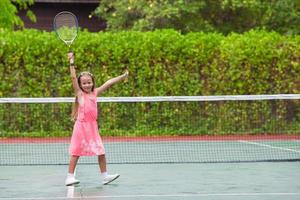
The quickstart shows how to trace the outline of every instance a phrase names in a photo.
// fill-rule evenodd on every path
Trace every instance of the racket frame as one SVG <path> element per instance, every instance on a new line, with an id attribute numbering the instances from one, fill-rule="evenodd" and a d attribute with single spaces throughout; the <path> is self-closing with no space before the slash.
<path id="1" fill-rule="evenodd" d="M 79 29 L 77 17 L 71 12 L 67 11 L 61 11 L 63 12 L 59 12 L 54 18 L 53 23 L 53 28 L 55 32 L 59 39 L 63 41 L 69 48 L 69 50 L 73 42 L 76 38 L 78 34 L 78 29 Z M 59 16 L 63 14 L 68 14 L 72 15 L 73 19 L 74 18 L 76 29 L 76 33 L 75 37 L 71 40 L 65 40 L 61 37 L 60 36 L 57 31 L 57 27 L 58 28 L 56 24 L 56 21 L 58 17 Z"/>

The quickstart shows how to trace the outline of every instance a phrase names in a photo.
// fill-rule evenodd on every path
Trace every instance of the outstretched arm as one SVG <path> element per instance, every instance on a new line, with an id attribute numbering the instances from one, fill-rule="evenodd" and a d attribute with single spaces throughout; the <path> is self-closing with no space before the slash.
<path id="1" fill-rule="evenodd" d="M 77 79 L 75 67 L 74 62 L 74 54 L 72 53 L 68 53 L 68 58 L 70 65 L 70 72 L 73 88 L 76 95 L 80 92 L 80 88 L 78 84 Z"/>
<path id="2" fill-rule="evenodd" d="M 117 77 L 111 79 L 107 81 L 101 86 L 97 88 L 96 87 L 97 96 L 101 94 L 103 92 L 109 88 L 113 85 L 127 78 L 129 73 L 127 69 L 125 72 L 125 73 Z"/>

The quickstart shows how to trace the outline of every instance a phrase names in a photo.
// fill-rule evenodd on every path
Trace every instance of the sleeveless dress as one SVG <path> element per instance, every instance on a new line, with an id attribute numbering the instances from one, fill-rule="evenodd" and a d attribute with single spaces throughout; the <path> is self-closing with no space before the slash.
<path id="1" fill-rule="evenodd" d="M 70 155 L 81 156 L 85 156 L 104 155 L 105 151 L 103 143 L 99 133 L 97 121 L 97 114 L 98 116 L 97 107 L 97 102 L 96 91 L 89 94 L 83 92 L 82 96 L 83 102 L 79 103 L 77 120 L 74 125 L 69 151 Z"/>

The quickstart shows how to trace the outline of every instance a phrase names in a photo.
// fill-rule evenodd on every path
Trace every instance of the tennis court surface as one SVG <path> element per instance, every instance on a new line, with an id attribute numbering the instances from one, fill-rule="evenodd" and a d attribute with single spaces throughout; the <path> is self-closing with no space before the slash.
<path id="1" fill-rule="evenodd" d="M 72 186 L 68 187 L 64 186 L 64 179 L 66 174 L 67 166 L 59 166 L 55 165 L 49 166 L 1 166 L 0 187 L 1 188 L 0 199 L 107 199 L 164 199 L 168 200 L 177 199 L 201 199 L 228 200 L 232 199 L 241 200 L 298 200 L 300 197 L 300 169 L 299 162 L 274 163 L 266 162 L 259 163 L 239 163 L 199 164 L 141 164 L 109 165 L 110 171 L 120 173 L 121 177 L 116 181 L 110 185 L 102 186 L 100 183 L 100 176 L 96 165 L 78 165 L 77 176 L 81 182 L 77 187 Z"/>
<path id="2" fill-rule="evenodd" d="M 109 172 L 122 174 L 118 180 L 107 186 L 102 186 L 96 157 L 81 157 L 76 173 L 81 183 L 73 188 L 64 186 L 69 161 L 68 148 L 72 123 L 69 119 L 70 103 L 75 100 L 71 98 L 32 99 L 6 98 L 0 99 L 0 110 L 4 111 L 0 121 L 0 199 L 162 199 L 254 199 L 258 200 L 269 199 L 285 199 L 289 200 L 300 199 L 300 97 L 287 95 L 253 96 L 182 97 L 134 98 L 98 98 L 101 109 L 99 122 L 107 154 Z M 4 112 L 8 108 L 12 112 Z M 69 132 L 66 136 L 63 132 Z"/>

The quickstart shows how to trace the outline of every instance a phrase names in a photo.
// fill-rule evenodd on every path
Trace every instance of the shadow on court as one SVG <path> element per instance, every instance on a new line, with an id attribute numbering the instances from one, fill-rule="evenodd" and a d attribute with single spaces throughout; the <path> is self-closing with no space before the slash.
<path id="1" fill-rule="evenodd" d="M 101 185 L 100 176 L 97 165 L 78 165 L 77 177 L 81 182 L 78 186 L 72 187 L 67 187 L 63 185 L 67 170 L 67 165 L 54 166 L 0 166 L 0 199 L 100 199 L 204 199 L 225 200 L 223 199 L 268 200 L 296 200 L 300 199 L 300 162 L 262 162 L 260 163 L 193 164 L 140 164 L 131 165 L 127 164 L 119 165 L 109 165 L 110 173 L 120 173 L 121 177 L 110 185 Z"/>

